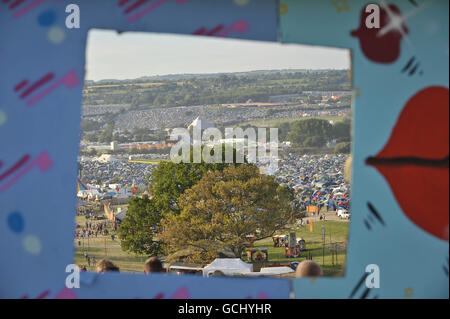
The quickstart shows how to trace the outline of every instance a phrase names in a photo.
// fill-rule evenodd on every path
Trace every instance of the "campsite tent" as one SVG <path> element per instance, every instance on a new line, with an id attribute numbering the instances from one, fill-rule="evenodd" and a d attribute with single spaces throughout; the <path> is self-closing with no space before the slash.
<path id="1" fill-rule="evenodd" d="M 253 265 L 244 262 L 239 258 L 216 258 L 212 263 L 208 265 L 203 268 L 203 277 L 207 277 L 215 271 L 218 270 L 222 271 L 225 275 L 230 276 L 237 274 L 247 273 L 253 271 Z"/>

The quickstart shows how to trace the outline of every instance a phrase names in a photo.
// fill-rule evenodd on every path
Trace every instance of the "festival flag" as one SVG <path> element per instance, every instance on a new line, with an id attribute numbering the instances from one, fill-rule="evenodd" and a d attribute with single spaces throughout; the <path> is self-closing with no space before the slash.
<path id="1" fill-rule="evenodd" d="M 110 220 L 114 222 L 115 221 L 115 217 L 113 212 L 110 208 L 110 204 L 108 202 L 107 206 L 105 203 L 104 206 L 104 210 L 106 217 Z"/>

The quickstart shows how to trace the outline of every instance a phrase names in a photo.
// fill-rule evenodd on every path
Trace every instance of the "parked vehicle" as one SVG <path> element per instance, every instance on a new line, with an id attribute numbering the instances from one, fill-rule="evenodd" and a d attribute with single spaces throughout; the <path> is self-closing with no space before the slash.
<path id="1" fill-rule="evenodd" d="M 349 219 L 350 217 L 350 215 L 348 211 L 346 210 L 341 210 L 339 215 L 339 213 L 338 212 L 338 217 L 340 217 L 342 219 Z"/>
<path id="2" fill-rule="evenodd" d="M 347 210 L 342 208 L 338 208 L 337 211 L 337 213 L 336 211 L 338 217 L 342 217 L 343 214 L 348 214 L 348 211 Z"/>

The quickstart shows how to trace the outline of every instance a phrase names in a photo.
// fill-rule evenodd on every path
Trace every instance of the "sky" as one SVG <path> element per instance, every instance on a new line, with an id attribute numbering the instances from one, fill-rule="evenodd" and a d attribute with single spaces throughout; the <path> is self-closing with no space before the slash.
<path id="1" fill-rule="evenodd" d="M 132 79 L 144 76 L 191 73 L 216 73 L 239 72 L 257 70 L 288 69 L 350 69 L 350 58 L 348 50 L 333 48 L 302 45 L 231 39 L 184 35 L 132 32 L 119 34 L 115 31 L 99 30 L 90 30 L 89 35 L 86 56 L 87 70 L 86 79 L 97 81 L 103 79 Z"/>

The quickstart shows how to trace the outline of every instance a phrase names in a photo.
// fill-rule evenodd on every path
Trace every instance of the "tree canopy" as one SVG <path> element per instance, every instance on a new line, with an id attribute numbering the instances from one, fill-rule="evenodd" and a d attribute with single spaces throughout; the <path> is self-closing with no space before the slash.
<path id="1" fill-rule="evenodd" d="M 180 196 L 188 189 L 189 189 L 199 182 L 204 174 L 211 171 L 220 171 L 229 166 L 231 164 L 223 163 L 206 163 L 203 161 L 200 163 L 176 163 L 169 161 L 161 161 L 149 177 L 150 183 L 150 187 L 153 197 L 150 201 L 148 198 L 133 198 L 128 202 L 129 208 L 126 215 L 119 228 L 119 234 L 122 241 L 122 249 L 134 252 L 140 254 L 147 254 L 149 255 L 159 253 L 163 242 L 154 240 L 152 232 L 149 232 L 147 226 L 156 226 L 156 231 L 160 231 L 160 222 L 163 217 L 170 213 L 175 215 L 179 214 L 181 210 L 178 203 Z M 234 158 L 236 158 L 236 150 L 234 149 Z M 225 156 L 225 150 L 221 153 Z"/>
<path id="2" fill-rule="evenodd" d="M 143 197 L 133 197 L 128 202 L 128 208 L 126 216 L 121 223 L 118 229 L 119 236 L 121 240 L 121 246 L 122 250 L 127 250 L 139 254 L 156 255 L 161 252 L 161 242 L 153 239 L 153 226 L 159 225 L 161 216 L 157 209 L 155 209 L 154 202 L 144 195 Z"/>
<path id="3" fill-rule="evenodd" d="M 339 121 L 333 124 L 332 130 L 332 134 L 335 139 L 339 142 L 349 142 L 351 139 L 351 124 L 350 120 L 345 120 L 343 121 Z"/>
<path id="4" fill-rule="evenodd" d="M 186 190 L 190 188 L 198 182 L 202 177 L 204 173 L 210 170 L 222 170 L 227 164 L 191 163 L 174 163 L 170 161 L 162 161 L 153 172 L 151 184 L 151 188 L 153 196 L 154 207 L 163 213 L 173 212 L 174 213 L 179 213 L 178 200 L 179 196 Z"/>
<path id="5" fill-rule="evenodd" d="M 202 158 L 200 163 L 193 163 L 192 147 L 190 155 L 191 161 L 190 163 L 175 163 L 171 161 L 162 161 L 153 172 L 150 183 L 156 209 L 157 209 L 163 214 L 170 212 L 178 214 L 180 210 L 178 206 L 178 198 L 188 189 L 195 185 L 202 177 L 206 172 L 211 171 L 222 170 L 230 165 L 229 163 L 225 163 L 225 145 L 222 144 L 222 163 L 206 163 Z M 233 159 L 236 160 L 236 149 L 233 147 Z"/>
<path id="6" fill-rule="evenodd" d="M 349 154 L 351 151 L 351 143 L 349 142 L 340 142 L 342 143 L 338 143 L 335 147 L 335 152 L 338 154 L 342 153 L 343 154 Z"/>
<path id="7" fill-rule="evenodd" d="M 332 130 L 332 125 L 326 120 L 313 118 L 311 119 L 306 119 L 295 122 L 291 125 L 291 130 L 288 137 L 291 142 L 296 146 L 311 147 L 320 147 L 324 146 L 331 136 Z"/>
<path id="8" fill-rule="evenodd" d="M 192 262 L 201 262 L 210 261 L 219 256 L 221 250 L 231 250 L 238 258 L 249 244 L 245 237 L 250 234 L 255 234 L 257 240 L 271 236 L 278 230 L 294 219 L 300 212 L 292 205 L 293 193 L 288 187 L 280 186 L 271 176 L 260 174 L 258 168 L 253 165 L 246 164 L 238 166 L 232 165 L 220 171 L 208 171 L 197 184 L 183 193 L 179 200 L 180 214 L 169 214 L 161 221 L 163 230 L 160 238 L 165 242 L 169 259 L 175 253 L 184 249 L 190 249 L 191 253 L 187 259 Z"/>

